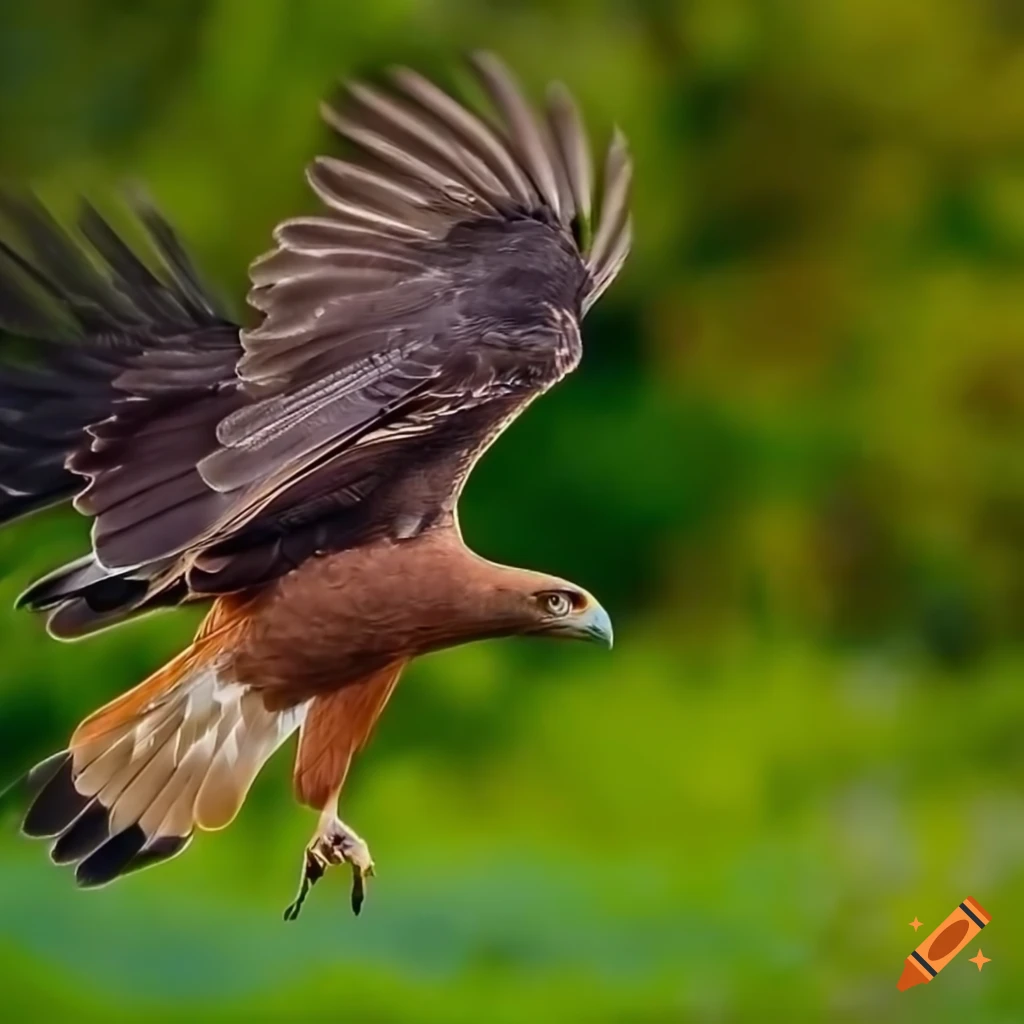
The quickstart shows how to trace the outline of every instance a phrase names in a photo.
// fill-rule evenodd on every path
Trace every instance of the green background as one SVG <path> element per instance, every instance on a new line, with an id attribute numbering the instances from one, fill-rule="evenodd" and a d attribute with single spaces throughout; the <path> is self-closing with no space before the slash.
<path id="1" fill-rule="evenodd" d="M 404 61 L 448 79 L 468 47 L 496 48 L 536 94 L 554 76 L 573 87 L 599 139 L 620 123 L 636 154 L 636 249 L 626 271 L 586 323 L 584 366 L 513 428 L 479 467 L 462 504 L 466 539 L 486 556 L 563 574 L 596 592 L 617 622 L 615 652 L 530 641 L 489 643 L 430 657 L 409 671 L 346 791 L 344 815 L 370 840 L 380 871 L 361 919 L 350 917 L 342 873 L 322 884 L 297 926 L 281 923 L 313 817 L 291 803 L 287 755 L 274 760 L 231 830 L 199 838 L 186 857 L 100 892 L 82 893 L 5 819 L 0 837 L 0 1002 L 4 1019 L 428 1022 L 637 1021 L 1015 1022 L 1024 1018 L 1024 7 L 1010 0 L 737 0 L 474 3 L 445 0 L 3 1 L 0 5 L 0 177 L 33 184 L 63 212 L 77 191 L 108 201 L 123 181 L 144 181 L 226 297 L 240 310 L 248 261 L 265 249 L 275 220 L 313 207 L 300 171 L 313 152 L 337 151 L 316 115 L 335 78 Z M 61 744 L 83 714 L 140 679 L 185 642 L 196 616 L 168 614 L 71 646 L 47 640 L 40 622 L 6 610 L 31 578 L 83 549 L 88 524 L 57 511 L 0 533 L 0 770 L 8 778 Z M 909 951 L 968 894 L 993 913 L 993 925 L 933 983 L 900 995 L 894 985 Z M 980 946 L 992 961 L 980 974 L 967 959 Z"/>

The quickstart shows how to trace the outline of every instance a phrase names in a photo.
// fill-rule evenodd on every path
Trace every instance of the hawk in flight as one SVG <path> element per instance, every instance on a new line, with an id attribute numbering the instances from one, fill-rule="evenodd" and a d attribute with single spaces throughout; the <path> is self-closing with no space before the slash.
<path id="1" fill-rule="evenodd" d="M 356 913 L 373 865 L 366 842 L 338 817 L 338 798 L 353 756 L 363 746 L 409 660 L 427 652 L 485 638 L 520 634 L 612 642 L 610 618 L 589 592 L 560 578 L 488 562 L 465 546 L 458 526 L 457 499 L 476 460 L 528 404 L 575 368 L 581 356 L 580 320 L 618 273 L 630 247 L 629 157 L 622 137 L 612 138 L 596 189 L 587 137 L 571 97 L 557 84 L 536 114 L 498 59 L 483 53 L 471 61 L 494 114 L 476 113 L 412 70 L 397 69 L 385 89 L 354 83 L 324 118 L 349 144 L 349 158 L 317 157 L 306 175 L 324 210 L 279 224 L 274 248 L 251 266 L 253 325 L 240 328 L 211 299 L 169 225 L 141 198 L 133 205 L 156 258 L 148 263 L 87 203 L 72 236 L 31 198 L 0 198 L 0 331 L 30 341 L 29 360 L 0 367 L 0 523 L 67 501 L 92 521 L 91 551 L 33 584 L 18 603 L 47 614 L 50 633 L 68 640 L 186 601 L 211 604 L 192 645 L 138 686 L 85 718 L 62 750 L 23 779 L 30 801 L 22 830 L 50 841 L 52 861 L 73 866 L 80 886 L 97 886 L 182 852 L 196 831 L 229 825 L 263 763 L 297 730 L 294 791 L 320 818 L 305 855 L 300 900 L 330 864 L 350 864 Z"/>

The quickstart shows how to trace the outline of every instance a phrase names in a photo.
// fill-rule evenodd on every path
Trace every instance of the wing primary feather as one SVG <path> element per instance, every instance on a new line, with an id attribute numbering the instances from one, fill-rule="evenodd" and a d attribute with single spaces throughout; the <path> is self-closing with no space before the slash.
<path id="1" fill-rule="evenodd" d="M 526 209 L 531 209 L 536 205 L 538 198 L 529 178 L 512 158 L 507 148 L 483 121 L 422 76 L 406 68 L 398 68 L 393 73 L 394 81 L 404 93 L 438 118 L 481 158 L 500 180 L 512 199 Z"/>
<path id="2" fill-rule="evenodd" d="M 521 90 L 504 65 L 490 53 L 478 52 L 472 55 L 471 63 L 479 78 L 508 125 L 510 135 L 509 142 L 522 164 L 528 171 L 540 196 L 554 212 L 557 219 L 561 220 L 560 193 L 554 171 L 537 123 L 522 96 Z"/>
<path id="3" fill-rule="evenodd" d="M 628 216 L 615 238 L 607 255 L 593 277 L 591 285 L 583 301 L 584 314 L 596 302 L 618 274 L 629 253 L 632 240 L 632 220 Z"/>
<path id="4" fill-rule="evenodd" d="M 609 253 L 628 213 L 629 192 L 631 177 L 631 164 L 626 140 L 617 128 L 606 155 L 601 205 L 596 230 L 591 248 L 587 255 L 588 268 L 593 272 L 599 272 Z"/>
<path id="5" fill-rule="evenodd" d="M 227 318 L 205 289 L 197 271 L 175 231 L 144 192 L 138 188 L 134 188 L 129 196 L 131 209 L 149 234 L 157 250 L 180 291 L 179 300 L 184 302 L 188 310 L 194 317 L 207 319 L 212 323 L 228 323 Z"/>
<path id="6" fill-rule="evenodd" d="M 326 187 L 330 187 L 341 193 L 350 192 L 378 206 L 383 212 L 403 214 L 409 208 L 425 207 L 429 204 L 431 196 L 391 175 L 380 174 L 360 165 L 330 157 L 317 157 L 314 161 L 314 169 Z M 363 139 L 368 150 L 377 143 L 370 140 L 370 133 L 363 133 L 355 130 L 350 139 L 357 141 L 357 135 Z M 395 147 L 386 146 L 381 139 L 382 147 L 399 152 Z"/>
<path id="7" fill-rule="evenodd" d="M 328 106 L 323 115 L 337 132 L 388 167 L 391 183 L 396 189 L 401 188 L 393 177 L 396 170 L 408 184 L 406 190 L 409 202 L 415 206 L 431 203 L 452 204 L 470 207 L 477 195 L 463 182 L 457 181 L 410 151 L 408 146 L 400 145 L 378 132 L 342 115 Z M 413 183 L 421 188 L 425 186 L 428 192 L 416 191 Z"/>
<path id="8" fill-rule="evenodd" d="M 306 176 L 311 188 L 324 204 L 350 222 L 363 223 L 379 228 L 383 228 L 394 235 L 424 238 L 429 238 L 429 231 L 421 227 L 366 207 L 364 204 L 346 200 L 327 187 L 315 163 L 307 171 Z"/>
<path id="9" fill-rule="evenodd" d="M 422 109 L 417 113 L 385 94 L 362 83 L 353 83 L 347 89 L 357 105 L 357 114 L 372 129 L 380 121 L 380 126 L 403 137 L 407 148 L 414 146 L 422 162 L 432 167 L 438 179 L 454 180 L 474 191 L 477 201 L 485 201 L 488 195 L 500 195 L 503 190 L 502 183 L 481 159 L 467 148 L 451 131 Z M 442 191 L 447 191 L 449 186 L 438 183 Z"/>
<path id="10" fill-rule="evenodd" d="M 590 145 L 583 122 L 572 96 L 561 83 L 553 83 L 548 92 L 548 114 L 554 139 L 560 153 L 572 195 L 575 212 L 581 223 L 581 229 L 585 233 L 582 247 L 585 252 L 589 244 L 589 238 L 593 188 L 593 169 Z"/>
<path id="11" fill-rule="evenodd" d="M 31 259 L 20 259 L 20 265 L 60 305 L 69 311 L 82 329 L 102 331 L 137 326 L 143 321 L 136 305 L 106 282 L 96 268 L 72 242 L 40 202 L 30 194 L 19 198 L 0 191 L 0 212 L 17 230 L 28 245 Z"/>
<path id="12" fill-rule="evenodd" d="M 69 323 L 61 324 L 54 315 L 53 304 L 49 302 L 40 302 L 33 292 L 41 292 L 48 298 L 53 296 L 54 292 L 49 282 L 15 251 L 0 241 L 0 326 L 13 333 L 36 339 L 50 338 L 73 332 Z M 12 376 L 11 370 L 6 370 L 5 376 Z"/>
<path id="13" fill-rule="evenodd" d="M 79 228 L 82 234 L 104 261 L 113 279 L 125 294 L 133 296 L 136 303 L 142 302 L 144 307 L 142 311 L 157 320 L 165 319 L 171 323 L 187 323 L 187 315 L 164 285 L 126 244 L 108 222 L 90 202 L 82 201 L 79 217 Z"/>

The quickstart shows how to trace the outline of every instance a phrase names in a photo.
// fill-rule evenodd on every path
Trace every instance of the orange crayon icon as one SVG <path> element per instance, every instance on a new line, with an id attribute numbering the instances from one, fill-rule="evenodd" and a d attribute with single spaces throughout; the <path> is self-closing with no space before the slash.
<path id="1" fill-rule="evenodd" d="M 991 920 L 991 916 L 974 899 L 968 897 L 906 958 L 903 972 L 897 984 L 899 990 L 904 991 L 919 984 L 930 982 Z"/>

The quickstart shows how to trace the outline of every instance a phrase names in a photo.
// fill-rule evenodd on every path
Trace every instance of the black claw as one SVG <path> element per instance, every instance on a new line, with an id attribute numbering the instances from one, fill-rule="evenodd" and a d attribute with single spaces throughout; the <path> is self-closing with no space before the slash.
<path id="1" fill-rule="evenodd" d="M 304 869 L 298 893 L 295 900 L 284 911 L 284 920 L 293 921 L 297 919 L 312 888 L 323 876 L 327 866 L 310 850 L 306 850 Z"/>
<path id="2" fill-rule="evenodd" d="M 365 897 L 365 883 L 364 878 L 361 872 L 358 868 L 353 868 L 353 880 L 351 894 L 351 905 L 352 911 L 355 916 L 359 916 Z"/>

